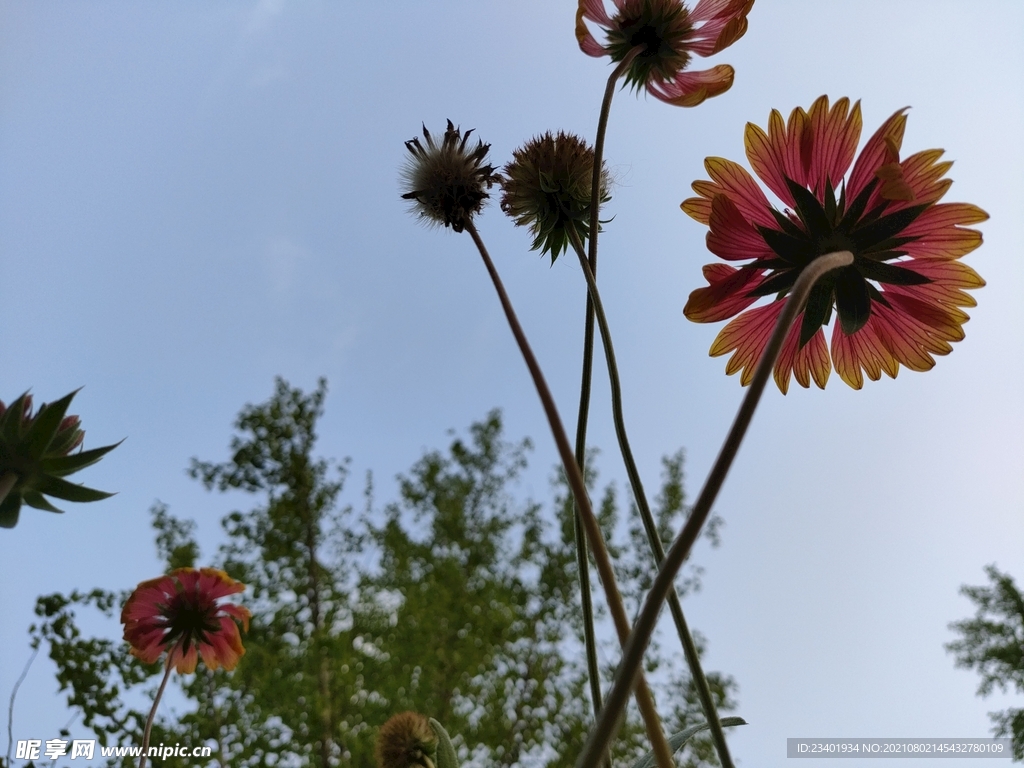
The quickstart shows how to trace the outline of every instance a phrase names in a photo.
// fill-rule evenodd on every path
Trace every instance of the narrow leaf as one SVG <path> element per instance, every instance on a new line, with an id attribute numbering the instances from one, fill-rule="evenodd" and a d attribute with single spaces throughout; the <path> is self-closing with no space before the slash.
<path id="1" fill-rule="evenodd" d="M 57 477 L 49 476 L 42 476 L 33 485 L 35 490 L 46 495 L 73 502 L 89 502 L 101 500 L 111 497 L 113 493 L 104 492 L 86 487 L 82 485 L 74 484 Z"/>
<path id="2" fill-rule="evenodd" d="M 43 455 L 52 442 L 66 413 L 67 409 L 78 390 L 77 389 L 53 403 L 46 404 L 41 407 L 26 437 L 28 445 L 28 454 L 33 458 L 38 459 Z"/>
<path id="3" fill-rule="evenodd" d="M 444 728 L 437 720 L 430 718 L 429 723 L 438 738 L 437 761 L 437 768 L 458 768 L 457 756 L 448 733 Z"/>
<path id="4" fill-rule="evenodd" d="M 668 738 L 668 743 L 673 754 L 681 749 L 689 739 L 699 732 L 709 728 L 708 723 L 701 723 L 674 734 Z M 653 768 L 655 761 L 654 753 L 650 752 L 633 764 L 632 768 Z M 722 726 L 734 726 L 747 724 L 743 718 L 737 717 L 727 717 L 720 720 Z"/>
<path id="5" fill-rule="evenodd" d="M 120 445 L 123 440 L 114 444 L 89 450 L 62 456 L 42 459 L 39 463 L 40 470 L 44 473 L 59 477 L 63 477 L 78 471 L 99 461 L 104 455 Z"/>

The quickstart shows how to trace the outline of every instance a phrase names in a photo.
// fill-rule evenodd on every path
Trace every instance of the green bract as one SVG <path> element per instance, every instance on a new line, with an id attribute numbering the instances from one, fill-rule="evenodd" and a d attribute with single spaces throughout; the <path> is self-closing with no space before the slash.
<path id="1" fill-rule="evenodd" d="M 26 392 L 7 407 L 0 400 L 0 527 L 13 528 L 17 523 L 22 502 L 34 508 L 59 513 L 63 511 L 49 503 L 45 496 L 76 502 L 98 501 L 114 495 L 65 481 L 63 478 L 96 462 L 119 444 L 72 453 L 83 441 L 84 435 L 78 416 L 65 416 L 68 407 L 77 390 L 50 404 L 43 404 L 35 415 L 31 413 L 32 397 Z"/>

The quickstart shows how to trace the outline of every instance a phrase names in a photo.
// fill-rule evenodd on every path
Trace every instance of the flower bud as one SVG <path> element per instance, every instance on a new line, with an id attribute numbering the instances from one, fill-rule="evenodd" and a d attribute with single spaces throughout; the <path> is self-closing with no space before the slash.
<path id="1" fill-rule="evenodd" d="M 501 209 L 519 226 L 528 225 L 534 238 L 531 248 L 551 255 L 552 263 L 570 245 L 570 232 L 574 232 L 581 242 L 585 242 L 589 235 L 594 158 L 594 151 L 577 135 L 560 132 L 556 135 L 548 132 L 531 140 L 513 153 L 513 161 L 505 165 Z M 601 203 L 610 199 L 606 192 L 608 184 L 607 172 L 603 170 L 601 181 Z"/>
<path id="2" fill-rule="evenodd" d="M 425 768 L 435 768 L 438 740 L 426 717 L 416 712 L 408 711 L 392 716 L 379 730 L 376 747 L 376 757 L 378 768 L 411 768 L 416 765 Z"/>

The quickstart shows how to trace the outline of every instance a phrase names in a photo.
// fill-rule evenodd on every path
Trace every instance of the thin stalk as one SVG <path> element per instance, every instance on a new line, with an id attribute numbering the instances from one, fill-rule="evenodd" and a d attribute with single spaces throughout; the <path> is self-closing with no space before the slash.
<path id="1" fill-rule="evenodd" d="M 610 557 L 597 521 L 590 503 L 582 473 L 576 463 L 555 404 L 542 372 L 523 331 L 498 273 L 474 224 L 470 219 L 465 225 L 478 249 L 493 283 L 511 329 L 532 377 L 550 426 L 570 487 L 580 511 L 602 584 L 619 639 L 624 646 L 630 633 L 630 625 L 614 574 Z M 654 700 L 641 669 L 637 668 L 627 687 L 627 695 L 635 687 L 635 694 L 659 768 L 674 768 L 672 754 L 655 707 Z M 604 744 L 601 754 L 608 748 Z"/>
<path id="2" fill-rule="evenodd" d="M 159 704 L 169 678 L 172 667 L 171 664 L 170 654 L 168 654 L 165 671 L 163 678 L 156 694 L 152 708 L 146 722 L 140 760 L 138 768 L 145 768 L 152 727 Z"/>
<path id="3" fill-rule="evenodd" d="M 12 471 L 5 471 L 0 477 L 0 503 L 2 503 L 13 488 L 17 481 L 18 475 Z"/>
<path id="4" fill-rule="evenodd" d="M 39 648 L 37 645 L 33 650 L 20 675 L 15 683 L 11 693 L 9 704 L 7 725 L 8 735 L 8 746 L 6 756 L 5 766 L 11 766 L 11 751 L 13 744 L 13 715 L 16 696 L 21 685 L 25 679 L 33 662 L 39 652 Z"/>
<path id="5" fill-rule="evenodd" d="M 570 239 L 579 259 L 600 328 L 610 383 L 614 426 L 621 453 L 654 560 L 655 568 L 659 569 L 665 558 L 665 550 L 649 505 L 631 448 L 626 430 L 622 404 L 621 385 L 610 331 L 595 277 L 591 270 L 577 233 L 570 228 Z M 712 694 L 700 661 L 699 653 L 685 618 L 677 592 L 672 584 L 667 600 L 693 681 L 723 768 L 734 768 Z"/>
<path id="6" fill-rule="evenodd" d="M 574 528 L 586 657 L 591 698 L 595 716 L 600 712 L 602 701 L 590 583 L 587 545 L 580 509 L 574 504 Z M 590 268 L 596 275 L 597 265 L 597 232 L 599 221 L 601 174 L 604 144 L 611 103 L 618 80 L 642 48 L 638 47 L 628 53 L 609 76 L 602 103 L 595 141 L 591 195 L 590 240 Z M 575 443 L 575 459 L 580 471 L 585 473 L 586 445 L 593 361 L 594 309 L 589 291 L 586 302 L 583 356 L 579 407 Z"/>
<path id="7" fill-rule="evenodd" d="M 724 443 L 685 525 L 673 543 L 645 600 L 637 621 L 624 649 L 614 682 L 603 709 L 576 763 L 576 768 L 594 768 L 613 737 L 618 714 L 624 707 L 629 694 L 631 678 L 641 666 L 644 653 L 649 642 L 662 604 L 672 587 L 674 578 L 698 536 L 737 453 L 790 327 L 801 310 L 814 283 L 827 272 L 851 264 L 854 256 L 848 250 L 820 256 L 804 269 L 793 287 L 755 371 L 753 378 Z"/>

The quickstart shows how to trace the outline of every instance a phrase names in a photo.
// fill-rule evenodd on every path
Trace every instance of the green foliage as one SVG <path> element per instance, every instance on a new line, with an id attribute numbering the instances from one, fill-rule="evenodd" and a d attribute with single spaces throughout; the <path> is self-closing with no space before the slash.
<path id="1" fill-rule="evenodd" d="M 985 568 L 992 587 L 963 585 L 959 591 L 978 606 L 974 618 L 951 623 L 949 627 L 961 635 L 960 639 L 946 644 L 946 649 L 955 655 L 957 667 L 977 670 L 982 679 L 976 694 L 986 698 L 997 688 L 1004 692 L 1012 688 L 1018 693 L 1024 693 L 1024 597 L 1009 574 L 1000 573 L 993 563 Z M 1024 761 L 1024 709 L 1011 708 L 1005 711 L 988 713 L 995 725 L 994 732 L 997 737 L 1011 737 L 1014 761 Z"/>
<path id="2" fill-rule="evenodd" d="M 570 501 L 563 479 L 555 481 L 554 515 L 512 493 L 525 466 L 530 442 L 506 443 L 497 410 L 444 450 L 428 452 L 398 479 L 398 498 L 381 509 L 375 508 L 368 479 L 365 510 L 339 504 L 347 468 L 314 456 L 316 425 L 324 407 L 325 382 L 309 395 L 278 380 L 271 400 L 240 412 L 227 463 L 192 461 L 191 474 L 211 489 L 256 494 L 260 500 L 249 512 L 233 511 L 222 519 L 227 538 L 215 562 L 248 587 L 241 599 L 253 614 L 244 657 L 235 671 L 174 677 L 188 702 L 183 714 L 164 707 L 154 730 L 154 742 L 211 746 L 213 757 L 191 760 L 192 765 L 262 766 L 284 764 L 303 766 L 372 765 L 376 729 L 397 711 L 416 710 L 438 721 L 449 733 L 459 762 L 570 768 L 592 721 L 586 689 Z M 124 704 L 125 692 L 153 689 L 158 668 L 141 666 L 120 643 L 80 637 L 71 607 L 89 604 L 111 617 L 127 595 L 97 592 L 39 599 L 44 623 L 34 631 L 38 642 L 47 641 L 70 706 L 83 714 L 83 723 L 115 744 L 139 743 L 144 715 Z M 704 721 L 679 652 L 664 654 L 655 642 L 648 662 L 670 733 Z M 636 602 L 652 573 L 646 547 L 635 557 L 620 534 L 615 491 L 608 486 L 601 497 L 600 521 L 619 560 L 624 591 Z M 158 552 L 167 569 L 196 565 L 200 555 L 194 522 L 175 519 L 161 503 L 151 510 Z M 666 538 L 685 514 L 681 453 L 666 460 L 657 518 Z M 616 762 L 639 760 L 648 748 L 638 716 L 631 710 L 616 746 Z M 688 767 L 718 764 L 705 733 L 688 741 L 679 763 Z M 722 710 L 732 709 L 732 678 L 709 675 Z M 619 648 L 607 641 L 608 679 Z"/>

